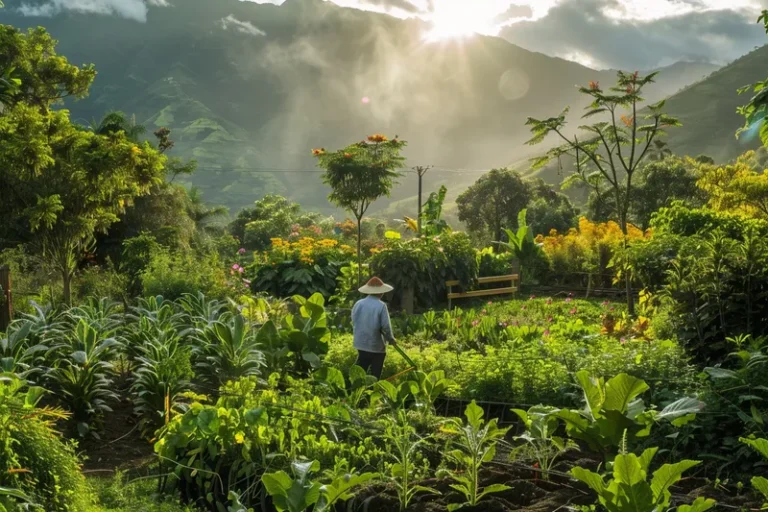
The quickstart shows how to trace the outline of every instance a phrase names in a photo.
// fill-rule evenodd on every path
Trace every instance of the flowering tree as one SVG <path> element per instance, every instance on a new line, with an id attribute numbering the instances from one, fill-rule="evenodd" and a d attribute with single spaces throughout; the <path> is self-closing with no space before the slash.
<path id="1" fill-rule="evenodd" d="M 604 118 L 599 122 L 578 127 L 584 134 L 570 136 L 565 134 L 567 107 L 559 116 L 546 119 L 528 118 L 526 125 L 530 126 L 533 137 L 528 141 L 529 145 L 540 144 L 551 134 L 556 134 L 562 143 L 534 161 L 533 168 L 540 168 L 552 160 L 566 156 L 575 158 L 577 176 L 591 186 L 600 182 L 607 184 L 615 199 L 615 213 L 626 242 L 630 207 L 633 202 L 633 179 L 637 170 L 653 148 L 654 140 L 665 134 L 664 127 L 681 126 L 678 120 L 662 112 L 664 101 L 648 106 L 648 113 L 643 116 L 645 123 L 638 122 L 638 111 L 644 101 L 641 96 L 644 86 L 653 82 L 657 72 L 642 77 L 638 72 L 628 73 L 618 71 L 616 86 L 605 91 L 597 82 L 590 82 L 588 86 L 580 88 L 580 92 L 593 99 L 582 118 L 597 116 Z M 634 305 L 631 290 L 631 275 L 626 271 L 625 280 L 629 313 L 634 315 Z"/>
<path id="2" fill-rule="evenodd" d="M 388 196 L 397 179 L 401 174 L 399 170 L 404 167 L 405 160 L 400 153 L 401 149 L 406 146 L 406 142 L 395 138 L 391 140 L 379 133 L 368 137 L 365 141 L 353 144 L 335 152 L 327 152 L 323 149 L 313 149 L 313 154 L 318 160 L 318 166 L 324 169 L 323 182 L 333 189 L 328 198 L 332 203 L 351 212 L 357 221 L 357 240 L 358 282 L 362 282 L 361 252 L 362 230 L 362 219 L 371 204 L 377 199 L 383 196 Z"/>

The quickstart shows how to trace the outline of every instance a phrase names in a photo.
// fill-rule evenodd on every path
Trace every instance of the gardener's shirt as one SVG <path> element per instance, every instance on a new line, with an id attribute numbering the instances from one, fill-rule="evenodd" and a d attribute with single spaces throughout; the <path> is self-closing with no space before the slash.
<path id="1" fill-rule="evenodd" d="M 352 309 L 352 318 L 354 338 L 354 348 L 365 352 L 386 353 L 385 341 L 390 342 L 394 341 L 389 314 L 386 304 L 377 298 L 369 296 L 364 299 L 359 300 Z"/>

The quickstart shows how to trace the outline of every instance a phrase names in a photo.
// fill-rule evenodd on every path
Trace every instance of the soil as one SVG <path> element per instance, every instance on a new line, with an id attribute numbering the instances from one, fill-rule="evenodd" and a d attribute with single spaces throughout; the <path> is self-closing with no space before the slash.
<path id="1" fill-rule="evenodd" d="M 123 401 L 112 406 L 113 412 L 105 414 L 103 431 L 100 432 L 100 439 L 89 439 L 80 443 L 80 448 L 85 456 L 84 473 L 108 473 L 116 469 L 127 470 L 135 469 L 144 465 L 154 457 L 152 444 L 141 437 L 137 419 L 133 413 L 133 404 L 128 401 Z"/>

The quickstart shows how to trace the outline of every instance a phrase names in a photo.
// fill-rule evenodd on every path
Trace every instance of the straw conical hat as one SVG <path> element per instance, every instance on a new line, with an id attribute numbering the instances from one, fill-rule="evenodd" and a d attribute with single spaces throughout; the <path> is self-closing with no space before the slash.
<path id="1" fill-rule="evenodd" d="M 359 292 L 364 294 L 373 295 L 382 295 L 391 291 L 394 289 L 392 286 L 385 284 L 382 280 L 377 277 L 372 277 L 367 283 L 367 284 L 359 288 Z"/>

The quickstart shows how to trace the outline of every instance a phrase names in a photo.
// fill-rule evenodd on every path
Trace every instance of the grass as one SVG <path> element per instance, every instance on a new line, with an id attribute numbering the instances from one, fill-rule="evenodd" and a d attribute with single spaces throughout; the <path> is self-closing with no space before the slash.
<path id="1" fill-rule="evenodd" d="M 195 509 L 182 505 L 168 497 L 161 499 L 156 495 L 156 479 L 140 479 L 128 480 L 123 472 L 118 472 L 110 478 L 98 477 L 89 477 L 87 480 L 93 491 L 96 503 L 86 512 L 193 512 Z"/>

